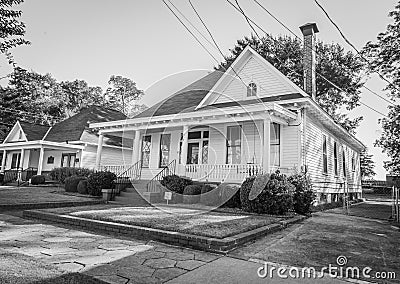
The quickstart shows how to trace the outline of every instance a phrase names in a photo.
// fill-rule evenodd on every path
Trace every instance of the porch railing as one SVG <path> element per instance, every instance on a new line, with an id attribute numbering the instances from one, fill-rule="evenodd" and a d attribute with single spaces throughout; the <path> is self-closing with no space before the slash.
<path id="1" fill-rule="evenodd" d="M 141 173 L 141 169 L 142 169 L 141 165 L 142 161 L 140 160 L 134 164 L 130 166 L 124 171 L 118 174 L 117 177 L 118 178 L 122 178 L 127 177 L 131 179 L 131 180 L 135 180 L 140 179 Z"/>
<path id="2" fill-rule="evenodd" d="M 255 175 L 261 174 L 265 172 L 261 165 L 257 164 L 189 164 L 185 166 L 185 176 L 196 180 L 225 182 L 226 181 L 242 181 L 246 178 Z M 286 175 L 293 174 L 294 172 L 293 168 L 277 167 L 274 166 L 269 169 L 271 173 L 277 170 Z"/>
<path id="3" fill-rule="evenodd" d="M 246 178 L 253 175 L 261 174 L 263 170 L 260 164 L 189 164 L 185 166 L 185 176 L 198 180 L 221 181 L 241 181 Z"/>
<path id="4" fill-rule="evenodd" d="M 147 183 L 147 187 L 146 191 L 149 192 L 157 192 L 157 186 L 160 181 L 166 176 L 175 174 L 176 168 L 176 160 L 173 160 Z"/>
<path id="5" fill-rule="evenodd" d="M 108 171 L 113 173 L 118 176 L 123 173 L 131 167 L 130 165 L 104 165 L 101 167 L 103 171 Z"/>
<path id="6" fill-rule="evenodd" d="M 21 168 L 17 168 L 4 171 L 3 184 L 4 184 L 16 181 L 18 181 L 18 186 L 19 186 L 24 182 L 28 181 L 32 176 L 37 174 L 37 169 L 32 167 L 30 167 L 25 169 Z"/>

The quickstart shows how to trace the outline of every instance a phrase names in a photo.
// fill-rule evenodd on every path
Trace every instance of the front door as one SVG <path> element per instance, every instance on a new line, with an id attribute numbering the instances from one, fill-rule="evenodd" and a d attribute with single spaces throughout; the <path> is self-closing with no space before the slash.
<path id="1" fill-rule="evenodd" d="M 22 153 L 14 153 L 12 154 L 11 169 L 15 169 L 19 167 L 20 166 L 21 154 Z"/>
<path id="2" fill-rule="evenodd" d="M 75 153 L 63 153 L 62 156 L 61 163 L 61 167 L 75 167 L 76 155 Z"/>
<path id="3" fill-rule="evenodd" d="M 169 134 L 162 134 L 160 140 L 160 157 L 159 166 L 160 168 L 168 166 L 169 162 L 170 145 L 171 135 Z"/>
<path id="4" fill-rule="evenodd" d="M 199 142 L 195 142 L 193 143 L 188 143 L 188 149 L 187 164 L 198 164 L 199 162 L 199 150 L 200 152 Z"/>
<path id="5" fill-rule="evenodd" d="M 144 168 L 148 168 L 149 166 L 150 159 L 151 141 L 151 136 L 149 135 L 145 136 L 144 135 L 142 142 L 142 167 Z"/>

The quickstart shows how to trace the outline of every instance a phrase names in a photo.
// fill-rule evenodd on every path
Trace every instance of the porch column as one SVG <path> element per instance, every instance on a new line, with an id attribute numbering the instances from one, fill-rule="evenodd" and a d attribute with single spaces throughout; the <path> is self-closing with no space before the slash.
<path id="1" fill-rule="evenodd" d="M 183 127 L 183 135 L 182 144 L 181 157 L 181 161 L 182 165 L 186 165 L 187 161 L 188 145 L 188 140 L 189 126 L 185 125 Z"/>
<path id="2" fill-rule="evenodd" d="M 25 150 L 23 149 L 21 149 L 20 163 L 19 163 L 18 167 L 22 169 L 23 171 L 24 162 L 25 154 Z"/>
<path id="3" fill-rule="evenodd" d="M 1 172 L 4 173 L 5 169 L 6 156 L 7 154 L 6 150 L 3 150 L 3 153 L 1 165 Z"/>
<path id="4" fill-rule="evenodd" d="M 270 173 L 270 126 L 271 122 L 270 119 L 264 119 L 263 130 L 263 149 L 262 153 L 263 153 L 262 161 L 262 165 L 264 172 L 269 173 Z"/>
<path id="5" fill-rule="evenodd" d="M 132 155 L 132 164 L 134 164 L 138 162 L 139 161 L 140 153 L 140 134 L 141 136 L 140 130 L 136 130 L 133 142 Z"/>
<path id="6" fill-rule="evenodd" d="M 39 156 L 38 167 L 37 174 L 40 175 L 41 175 L 43 166 L 44 154 L 44 149 L 42 146 L 40 149 Z"/>
<path id="7" fill-rule="evenodd" d="M 101 133 L 99 133 L 98 143 L 97 148 L 96 160 L 95 167 L 96 170 L 100 170 L 101 158 L 103 145 L 103 141 L 104 135 Z"/>

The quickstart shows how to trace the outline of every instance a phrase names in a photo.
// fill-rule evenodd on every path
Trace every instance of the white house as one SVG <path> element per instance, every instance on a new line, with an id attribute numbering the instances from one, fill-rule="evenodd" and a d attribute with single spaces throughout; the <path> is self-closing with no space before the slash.
<path id="1" fill-rule="evenodd" d="M 334 121 L 315 101 L 316 88 L 315 81 L 315 56 L 314 51 L 315 35 L 318 31 L 316 24 L 307 24 L 301 27 L 305 39 L 304 62 L 305 90 L 301 89 L 248 46 L 237 58 L 226 72 L 215 71 L 193 83 L 131 119 L 94 123 L 89 127 L 99 131 L 99 139 L 97 167 L 104 166 L 108 163 L 103 159 L 102 140 L 104 135 L 116 135 L 133 140 L 132 164 L 120 164 L 127 169 L 135 164 L 139 166 L 134 178 L 150 180 L 164 171 L 166 167 L 180 175 L 203 181 L 240 182 L 249 175 L 261 172 L 272 172 L 278 169 L 285 174 L 304 171 L 309 174 L 321 201 L 335 200 L 345 189 L 355 196 L 361 193 L 360 153 L 364 148 L 363 144 Z"/>
<path id="2" fill-rule="evenodd" d="M 91 106 L 81 111 L 77 114 L 51 127 L 42 125 L 33 124 L 21 121 L 17 121 L 2 143 L 0 144 L 1 172 L 10 171 L 24 171 L 28 169 L 38 174 L 45 173 L 56 167 L 80 167 L 95 168 L 98 135 L 96 132 L 88 128 L 89 123 L 113 120 L 121 120 L 125 119 L 125 115 L 117 111 L 97 106 Z M 123 139 L 110 135 L 104 139 L 104 149 L 103 158 L 105 163 L 110 164 L 114 163 L 119 165 L 124 157 L 131 157 L 132 149 L 128 147 L 123 147 Z"/>

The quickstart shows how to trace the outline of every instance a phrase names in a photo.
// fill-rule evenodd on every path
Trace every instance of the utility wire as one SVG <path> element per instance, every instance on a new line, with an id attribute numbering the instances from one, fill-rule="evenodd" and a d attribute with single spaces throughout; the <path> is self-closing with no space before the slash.
<path id="1" fill-rule="evenodd" d="M 257 4 L 267 13 L 275 20 L 280 24 L 288 31 L 298 39 L 302 42 L 303 42 L 303 39 L 293 32 L 293 30 L 291 29 L 281 21 L 271 12 L 257 0 L 252 0 Z M 363 85 L 362 88 L 364 88 L 373 94 L 376 95 L 383 100 L 390 104 L 395 105 L 392 101 L 389 100 L 378 94 L 369 88 Z M 369 65 L 369 61 L 362 57 L 362 55 L 356 49 L 357 54 L 363 59 L 367 61 Z M 317 55 L 321 56 L 313 47 L 312 49 Z M 348 68 L 349 67 L 344 66 L 347 70 Z M 384 78 L 381 79 L 383 79 L 386 81 L 388 81 Z M 328 18 L 330 17 L 327 14 Z M 319 4 L 318 1 L 317 4 Z M 349 42 L 348 42 L 349 44 L 351 43 Z"/>
<path id="2" fill-rule="evenodd" d="M 370 61 L 363 56 L 359 50 L 355 47 L 353 43 L 352 44 L 344 34 L 337 24 L 335 23 L 326 10 L 317 0 L 314 0 L 314 1 L 317 5 L 324 13 L 329 20 L 334 26 L 337 29 L 341 36 L 346 42 L 349 45 L 354 49 L 361 59 L 362 59 L 369 65 L 367 66 L 371 66 L 371 65 Z M 400 89 L 392 82 L 387 79 L 381 74 L 377 71 L 372 71 L 377 74 L 381 79 L 385 81 L 389 84 L 393 86 L 396 90 L 400 92 Z M 257 0 L 253 0 L 255 1 Z"/>
<path id="3" fill-rule="evenodd" d="M 196 30 L 200 35 L 205 40 L 215 49 L 216 49 L 212 42 L 211 41 L 207 39 L 207 37 L 203 35 L 199 29 L 193 24 L 191 22 L 178 8 L 174 5 L 172 1 L 168 0 L 168 1 L 181 16 Z"/>
<path id="4" fill-rule="evenodd" d="M 261 30 L 270 38 L 276 43 L 280 44 L 278 41 L 271 36 L 261 27 L 257 24 L 244 13 L 243 10 L 242 10 L 237 7 L 229 0 L 226 1 L 240 13 L 249 21 L 255 25 L 255 26 Z M 319 76 L 328 83 L 340 91 L 341 91 L 348 94 L 348 92 L 339 87 L 324 76 L 321 74 L 320 74 L 315 70 L 314 70 L 318 76 Z M 388 117 L 386 115 L 379 111 L 360 101 L 358 102 L 363 105 L 377 113 L 386 117 Z M 299 38 L 297 35 L 295 36 L 298 38 Z M 290 29 L 286 27 L 287 26 L 284 26 L 288 29 Z M 301 39 L 300 39 L 301 41 L 303 40 Z M 261 41 L 260 37 L 259 38 Z M 236 1 L 238 0 L 234 0 Z"/>
<path id="5" fill-rule="evenodd" d="M 203 44 L 196 36 L 186 25 L 177 15 L 165 1 L 166 0 L 163 0 L 163 2 L 175 17 L 175 18 L 179 20 L 179 21 L 185 28 L 195 39 L 208 54 L 219 64 L 219 62 L 214 56 Z"/>

